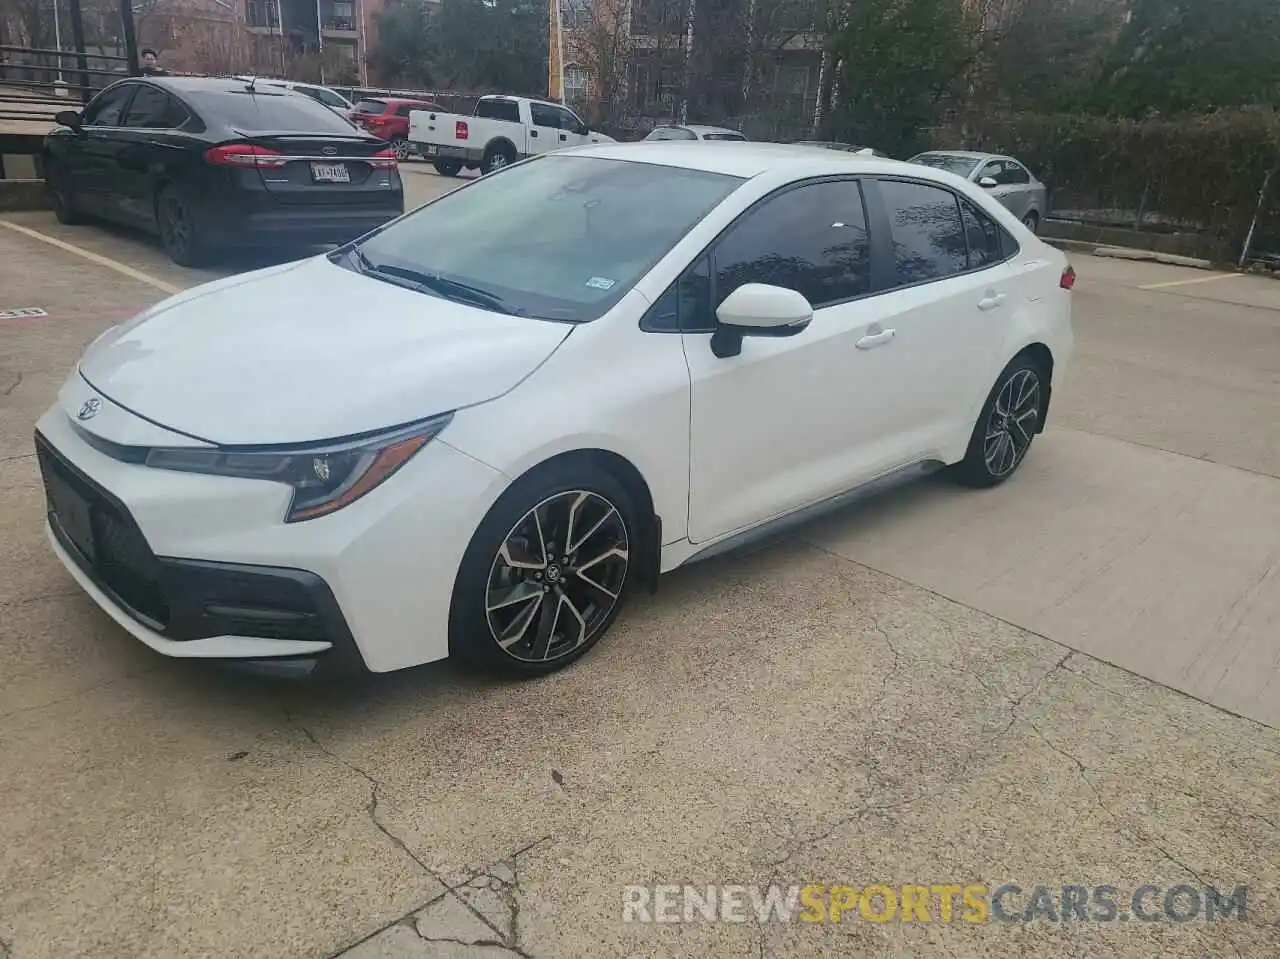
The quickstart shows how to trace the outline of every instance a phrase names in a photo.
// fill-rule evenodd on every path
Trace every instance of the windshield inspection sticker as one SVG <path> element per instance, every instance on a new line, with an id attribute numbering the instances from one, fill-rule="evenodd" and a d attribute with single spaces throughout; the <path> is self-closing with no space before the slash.
<path id="1" fill-rule="evenodd" d="M 616 280 L 600 277 L 592 277 L 584 284 L 589 288 L 604 290 L 609 290 L 616 284 Z"/>

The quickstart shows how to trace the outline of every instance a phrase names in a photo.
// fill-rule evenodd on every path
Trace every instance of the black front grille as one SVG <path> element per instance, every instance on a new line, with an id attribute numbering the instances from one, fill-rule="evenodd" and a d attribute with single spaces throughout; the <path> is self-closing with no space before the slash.
<path id="1" fill-rule="evenodd" d="M 154 628 L 163 630 L 169 620 L 169 610 L 161 584 L 160 564 L 134 520 L 125 508 L 66 462 L 37 435 L 36 448 L 49 505 L 49 515 L 56 528 L 64 530 L 63 540 L 83 568 L 97 581 L 111 592 L 119 602 Z M 68 542 L 65 527 L 55 505 L 67 489 L 87 506 L 92 542 L 88 555 L 76 542 Z"/>

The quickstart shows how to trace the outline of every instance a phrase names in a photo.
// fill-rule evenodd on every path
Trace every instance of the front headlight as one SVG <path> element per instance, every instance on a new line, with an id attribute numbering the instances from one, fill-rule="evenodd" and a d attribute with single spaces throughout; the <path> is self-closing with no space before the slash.
<path id="1" fill-rule="evenodd" d="M 286 448 L 238 448 L 200 449 L 157 448 L 149 450 L 144 463 L 155 468 L 272 481 L 287 484 L 295 490 L 285 522 L 297 522 L 333 513 L 360 498 L 386 480 L 451 422 L 452 412 L 416 424 L 373 436 Z"/>

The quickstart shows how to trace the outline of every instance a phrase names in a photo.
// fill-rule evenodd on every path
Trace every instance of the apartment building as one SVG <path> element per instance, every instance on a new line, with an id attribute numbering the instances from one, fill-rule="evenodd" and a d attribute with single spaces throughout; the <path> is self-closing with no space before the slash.
<path id="1" fill-rule="evenodd" d="M 384 6 L 384 0 L 237 0 L 243 7 L 243 18 L 248 33 L 257 38 L 256 46 L 279 64 L 278 72 L 293 78 L 332 83 L 368 83 L 366 60 L 368 51 L 376 42 L 377 15 Z M 309 76 L 299 76 L 299 68 Z"/>

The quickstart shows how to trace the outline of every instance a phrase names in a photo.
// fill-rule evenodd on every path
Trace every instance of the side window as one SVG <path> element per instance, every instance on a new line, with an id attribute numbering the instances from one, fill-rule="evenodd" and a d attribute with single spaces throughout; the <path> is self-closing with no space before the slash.
<path id="1" fill-rule="evenodd" d="M 647 332 L 678 332 L 693 333 L 714 332 L 716 323 L 711 306 L 711 283 L 709 257 L 704 255 L 684 272 L 654 304 L 644 318 L 642 325 Z"/>
<path id="2" fill-rule="evenodd" d="M 517 102 L 502 100 L 479 100 L 475 109 L 475 116 L 513 122 L 520 122 L 519 106 Z"/>
<path id="3" fill-rule="evenodd" d="M 817 183 L 786 191 L 746 214 L 719 243 L 714 252 L 716 272 L 715 289 L 717 304 L 741 285 L 754 282 L 781 286 L 801 292 L 815 308 L 868 293 L 871 288 L 870 246 L 861 189 L 856 180 Z"/>
<path id="4" fill-rule="evenodd" d="M 881 181 L 879 185 L 890 219 L 893 240 L 895 269 L 894 285 L 899 286 L 943 278 L 965 271 L 968 267 L 967 247 L 957 197 L 945 189 L 924 184 L 899 181 Z"/>
<path id="5" fill-rule="evenodd" d="M 121 126 L 132 128 L 165 129 L 179 126 L 186 120 L 186 111 L 177 106 L 167 94 L 153 87 L 141 85 L 129 105 Z"/>
<path id="6" fill-rule="evenodd" d="M 87 126 L 118 126 L 123 109 L 137 84 L 124 84 L 105 91 L 89 105 L 84 114 L 83 123 Z"/>
<path id="7" fill-rule="evenodd" d="M 578 132 L 584 124 L 579 118 L 570 111 L 563 109 L 555 109 L 558 116 L 559 125 L 561 130 L 569 132 Z"/>
<path id="8" fill-rule="evenodd" d="M 1002 249 L 1001 228 L 988 216 L 968 201 L 961 199 L 961 208 L 968 248 L 968 265 L 970 269 L 978 269 L 1001 262 L 1005 257 Z"/>
<path id="9" fill-rule="evenodd" d="M 540 127 L 560 128 L 560 111 L 548 105 L 537 103 L 530 104 L 531 119 L 533 124 Z"/>
<path id="10" fill-rule="evenodd" d="M 980 171 L 974 182 L 979 182 L 983 179 L 989 177 L 994 179 L 998 185 L 1003 182 L 1003 164 L 997 161 L 986 164 Z"/>
<path id="11" fill-rule="evenodd" d="M 1030 183 L 1030 175 L 1027 170 L 1015 161 L 1004 161 L 1004 177 L 1001 182 L 1013 185 L 1024 185 Z"/>

